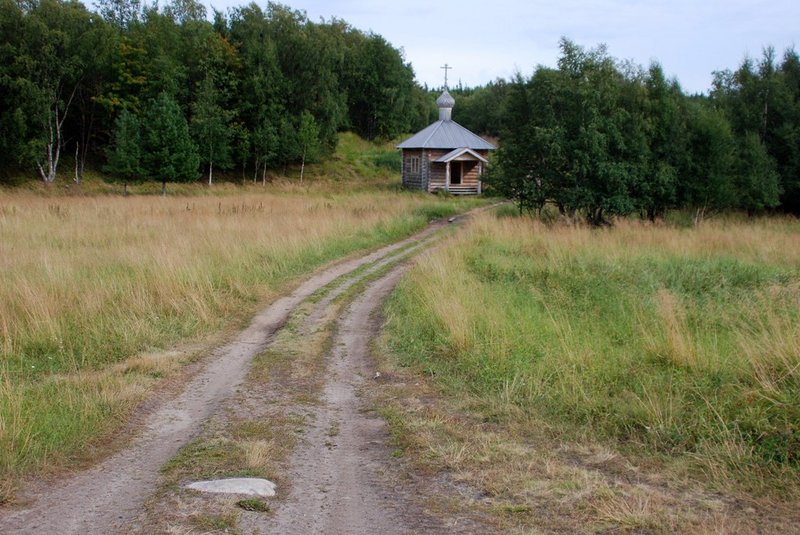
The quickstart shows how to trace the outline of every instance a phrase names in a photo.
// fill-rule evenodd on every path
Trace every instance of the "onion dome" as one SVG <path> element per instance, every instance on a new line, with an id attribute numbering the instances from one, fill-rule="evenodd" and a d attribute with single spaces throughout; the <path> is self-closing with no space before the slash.
<path id="1" fill-rule="evenodd" d="M 437 98 L 436 103 L 439 109 L 439 119 L 447 121 L 451 120 L 452 113 L 452 109 L 455 104 L 455 100 L 449 93 L 446 88 L 441 95 Z"/>

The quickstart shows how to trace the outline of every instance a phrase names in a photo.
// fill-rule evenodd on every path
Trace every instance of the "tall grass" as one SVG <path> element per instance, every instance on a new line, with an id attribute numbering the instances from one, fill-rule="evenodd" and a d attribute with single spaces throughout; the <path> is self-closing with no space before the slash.
<path id="1" fill-rule="evenodd" d="M 254 193 L 178 198 L 138 197 L 53 198 L 21 193 L 0 193 L 0 445 L 0 468 L 7 498 L 11 479 L 42 466 L 69 462 L 89 444 L 120 425 L 154 380 L 174 368 L 183 356 L 166 350 L 179 344 L 204 337 L 242 322 L 260 305 L 277 294 L 286 282 L 340 256 L 406 236 L 427 223 L 430 210 L 458 211 L 470 203 L 446 202 L 425 195 L 385 191 L 342 194 L 285 186 L 270 194 Z"/>
<path id="2" fill-rule="evenodd" d="M 800 225 L 796 220 L 716 221 L 694 230 L 621 221 L 612 229 L 595 230 L 578 226 L 546 226 L 528 219 L 485 215 L 420 265 L 402 283 L 389 305 L 390 343 L 406 364 L 419 366 L 453 389 L 478 396 L 495 408 L 504 405 L 537 417 L 546 427 L 571 438 L 590 436 L 691 466 L 697 475 L 741 482 L 762 489 L 788 484 L 795 490 L 800 467 Z"/>

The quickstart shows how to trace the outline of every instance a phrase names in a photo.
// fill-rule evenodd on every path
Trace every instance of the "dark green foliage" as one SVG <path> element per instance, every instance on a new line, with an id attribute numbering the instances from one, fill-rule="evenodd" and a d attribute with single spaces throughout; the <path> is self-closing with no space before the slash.
<path id="1" fill-rule="evenodd" d="M 135 174 L 119 162 L 105 159 L 116 152 L 116 123 L 123 109 L 135 113 L 142 121 L 144 145 L 157 133 L 144 118 L 163 92 L 172 97 L 201 156 L 192 174 L 186 167 L 195 158 L 164 164 L 167 180 L 196 178 L 202 165 L 211 180 L 213 170 L 240 166 L 243 177 L 249 167 L 256 177 L 266 177 L 266 169 L 302 163 L 305 157 L 324 158 L 334 151 L 340 130 L 352 128 L 363 136 L 389 138 L 426 125 L 435 109 L 427 94 L 414 81 L 414 73 L 399 51 L 379 35 L 362 33 L 339 20 L 310 22 L 304 13 L 272 2 L 262 8 L 255 4 L 215 13 L 213 23 L 206 21 L 206 6 L 195 0 L 174 0 L 161 5 L 133 0 L 99 0 L 96 15 L 77 0 L 39 0 L 32 2 L 0 0 L 0 169 L 38 170 L 44 180 L 54 181 L 60 154 L 79 154 L 81 169 L 85 161 L 108 165 L 125 181 Z M 164 178 L 158 160 L 177 158 L 178 153 L 190 154 L 188 143 L 170 156 L 143 151 L 145 176 Z M 183 139 L 176 116 L 171 118 L 173 125 L 162 133 Z"/>
<path id="2" fill-rule="evenodd" d="M 198 146 L 201 163 L 208 167 L 208 182 L 211 186 L 214 166 L 224 169 L 229 169 L 233 166 L 232 145 L 234 131 L 230 123 L 233 114 L 220 106 L 220 95 L 211 76 L 207 76 L 201 83 L 194 106 L 191 127 Z"/>
<path id="3" fill-rule="evenodd" d="M 317 159 L 321 152 L 320 133 L 320 129 L 310 112 L 304 111 L 301 115 L 297 132 L 298 147 L 301 154 L 301 163 L 300 180 L 303 180 L 305 165 L 306 161 L 313 161 Z"/>
<path id="4" fill-rule="evenodd" d="M 691 153 L 686 165 L 682 170 L 681 195 L 682 205 L 695 209 L 698 222 L 707 211 L 724 209 L 735 206 L 735 192 L 731 178 L 731 172 L 734 155 L 734 138 L 724 114 L 703 102 L 690 102 L 685 134 Z"/>
<path id="5" fill-rule="evenodd" d="M 643 75 L 635 69 L 621 70 L 603 47 L 587 51 L 564 39 L 558 70 L 539 68 L 531 79 L 526 81 L 520 76 L 513 82 L 506 105 L 506 128 L 498 155 L 500 165 L 494 181 L 498 190 L 516 199 L 522 210 L 540 209 L 546 201 L 553 201 L 562 213 L 572 214 L 581 211 L 592 224 L 602 224 L 610 214 L 629 214 L 637 208 L 636 190 L 643 190 L 650 150 L 643 123 L 643 104 L 647 96 L 641 85 Z"/>
<path id="6" fill-rule="evenodd" d="M 107 150 L 107 165 L 102 169 L 109 174 L 110 179 L 126 182 L 136 181 L 142 177 L 141 157 L 142 153 L 141 129 L 139 119 L 134 113 L 124 109 L 117 119 L 112 137 L 112 141 Z"/>
<path id="7" fill-rule="evenodd" d="M 188 125 L 177 103 L 172 96 L 164 91 L 153 101 L 144 115 L 143 126 L 143 169 L 150 179 L 162 182 L 165 186 L 166 182 L 188 182 L 196 179 L 198 175 L 199 158 L 196 146 L 190 137 Z"/>
<path id="8" fill-rule="evenodd" d="M 775 163 L 768 153 L 766 147 L 754 132 L 748 132 L 740 142 L 737 160 L 735 164 L 735 179 L 734 186 L 737 193 L 737 205 L 751 213 L 760 212 L 778 205 L 781 191 L 778 174 L 775 167 Z"/>
<path id="9" fill-rule="evenodd" d="M 32 88 L 32 82 L 23 77 L 24 63 L 21 53 L 23 35 L 19 30 L 26 31 L 29 24 L 19 4 L 11 0 L 0 0 L 0 35 L 4 36 L 0 49 L 0 166 L 7 168 L 27 161 L 26 140 L 33 138 L 32 126 L 28 120 L 28 116 L 31 111 L 30 100 L 22 97 Z"/>
<path id="10" fill-rule="evenodd" d="M 744 201 L 741 207 L 752 212 L 775 206 L 780 202 L 786 210 L 800 214 L 800 61 L 794 49 L 787 50 L 780 66 L 776 62 L 774 49 L 766 48 L 759 62 L 747 58 L 735 72 L 725 71 L 716 73 L 711 98 L 726 113 L 738 143 L 737 179 Z"/>
<path id="11" fill-rule="evenodd" d="M 140 0 L 96 0 L 96 4 L 102 17 L 109 22 L 117 26 L 124 28 L 140 20 L 142 6 Z"/>
<path id="12" fill-rule="evenodd" d="M 314 160 L 318 157 L 320 150 L 320 130 L 311 112 L 305 111 L 301 115 L 297 132 L 298 140 L 302 161 L 310 160 Z"/>
<path id="13" fill-rule="evenodd" d="M 277 128 L 265 121 L 254 130 L 251 136 L 255 161 L 256 173 L 259 169 L 259 166 L 263 166 L 265 173 L 267 168 L 275 164 L 277 160 L 278 152 L 281 146 L 281 139 L 279 138 Z"/>
<path id="14" fill-rule="evenodd" d="M 362 136 L 368 139 L 379 137 L 387 139 L 409 131 L 417 115 L 427 115 L 426 110 L 416 106 L 414 76 L 410 65 L 404 63 L 401 54 L 382 37 L 374 34 L 366 35 L 351 30 L 345 36 L 346 43 L 345 56 L 348 60 L 342 77 L 347 97 L 347 104 L 351 127 Z"/>
<path id="15" fill-rule="evenodd" d="M 775 159 L 781 182 L 782 189 L 781 204 L 788 210 L 800 215 L 800 58 L 794 49 L 786 51 L 778 76 L 781 82 L 779 86 L 780 102 L 771 108 L 777 119 L 768 133 L 768 153 Z"/>
<path id="16" fill-rule="evenodd" d="M 510 85 L 503 79 L 499 79 L 482 87 L 471 89 L 456 89 L 449 91 L 457 100 L 457 105 L 453 111 L 453 119 L 471 131 L 495 137 L 499 137 L 503 128 L 505 113 L 505 107 L 509 92 Z"/>
<path id="17" fill-rule="evenodd" d="M 588 51 L 564 39 L 557 70 L 540 66 L 528 80 L 519 75 L 506 87 L 500 85 L 473 92 L 471 96 L 503 92 L 502 104 L 493 106 L 503 110 L 500 150 L 489 179 L 497 191 L 515 200 L 521 211 L 535 211 L 552 201 L 564 215 L 582 214 L 593 225 L 605 224 L 609 216 L 637 213 L 652 220 L 674 207 L 692 208 L 698 223 L 706 214 L 727 209 L 740 209 L 752 214 L 782 205 L 787 210 L 799 210 L 800 111 L 798 107 L 800 64 L 794 51 L 788 51 L 781 67 L 776 66 L 771 49 L 757 65 L 747 59 L 737 71 L 717 73 L 711 97 L 687 97 L 675 81 L 667 81 L 659 64 L 653 64 L 646 72 L 637 66 L 610 58 L 603 46 Z"/>
<path id="18" fill-rule="evenodd" d="M 539 126 L 534 119 L 534 114 L 531 91 L 548 89 L 532 81 L 529 85 L 524 82 L 521 75 L 517 75 L 510 88 L 506 108 L 508 112 L 506 127 L 503 133 L 503 144 L 496 157 L 497 166 L 491 169 L 487 179 L 498 192 L 514 200 L 522 210 L 532 211 L 541 209 L 553 189 L 556 178 L 562 175 L 563 161 L 559 154 L 558 140 L 561 136 L 559 127 L 553 123 L 552 118 L 540 117 L 541 122 L 546 122 L 553 126 Z M 538 81 L 547 76 L 550 71 L 542 69 L 537 72 Z"/>
<path id="19" fill-rule="evenodd" d="M 78 101 L 89 104 L 90 93 L 98 83 L 97 76 L 86 76 L 86 70 L 98 75 L 102 70 L 105 30 L 101 20 L 78 2 L 65 2 L 50 0 L 28 3 L 3 0 L 0 4 L 0 115 L 0 166 L 18 165 L 37 169 L 41 178 L 48 183 L 54 181 L 65 139 L 71 134 L 78 140 L 87 138 L 74 131 L 82 126 L 69 124 Z"/>
<path id="20" fill-rule="evenodd" d="M 661 65 L 654 63 L 650 67 L 644 81 L 645 100 L 640 102 L 645 117 L 642 129 L 647 139 L 649 152 L 643 175 L 632 191 L 642 216 L 652 220 L 663 216 L 666 210 L 676 205 L 680 169 L 685 167 L 688 152 L 687 141 L 682 134 L 685 124 L 682 106 L 683 95 L 677 82 L 666 80 Z"/>
<path id="21" fill-rule="evenodd" d="M 304 13 L 279 4 L 249 4 L 205 20 L 206 7 L 196 0 L 172 0 L 161 7 L 136 0 L 99 0 L 95 14 L 77 0 L 0 0 L 0 170 L 36 172 L 46 183 L 55 180 L 62 154 L 77 155 L 76 182 L 85 163 L 106 164 L 123 180 L 134 179 L 132 169 L 106 158 L 117 153 L 117 120 L 125 109 L 141 118 L 162 92 L 171 95 L 201 156 L 193 173 L 183 167 L 196 160 L 187 156 L 181 170 L 169 164 L 174 179 L 192 180 L 202 171 L 240 167 L 242 176 L 266 179 L 267 170 L 331 155 L 341 130 L 352 129 L 363 137 L 388 139 L 423 128 L 436 117 L 435 92 L 419 86 L 401 51 L 377 34 L 360 32 L 341 20 L 311 22 Z M 758 61 L 747 59 L 734 71 L 717 72 L 711 95 L 690 97 L 654 63 L 648 70 L 610 58 L 604 47 L 586 50 L 564 39 L 557 68 L 539 67 L 529 79 L 498 80 L 480 88 L 455 88 L 454 119 L 475 132 L 502 137 L 491 180 L 498 191 L 516 200 L 521 210 L 535 211 L 551 201 L 566 215 L 580 214 L 598 225 L 619 214 L 635 213 L 654 220 L 673 207 L 691 207 L 698 214 L 730 208 L 757 212 L 777 208 L 800 214 L 800 57 L 791 49 L 780 58 L 769 48 Z M 143 151 L 145 175 L 163 177 L 153 160 L 164 157 Z"/>

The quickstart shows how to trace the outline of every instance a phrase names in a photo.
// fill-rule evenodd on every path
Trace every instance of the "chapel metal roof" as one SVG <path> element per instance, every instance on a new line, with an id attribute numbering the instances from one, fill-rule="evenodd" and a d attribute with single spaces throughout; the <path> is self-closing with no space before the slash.
<path id="1" fill-rule="evenodd" d="M 418 148 L 437 149 L 446 149 L 467 148 L 475 150 L 495 150 L 496 147 L 464 127 L 451 120 L 438 120 L 396 146 L 401 149 L 414 149 Z"/>

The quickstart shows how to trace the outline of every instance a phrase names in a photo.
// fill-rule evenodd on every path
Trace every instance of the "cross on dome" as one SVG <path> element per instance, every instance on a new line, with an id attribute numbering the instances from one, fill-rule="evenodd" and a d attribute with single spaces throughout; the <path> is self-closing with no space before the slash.
<path id="1" fill-rule="evenodd" d="M 445 73 L 444 87 L 446 91 L 448 88 L 448 70 L 453 69 L 453 67 L 448 65 L 446 62 L 445 65 L 439 68 L 444 69 Z"/>

